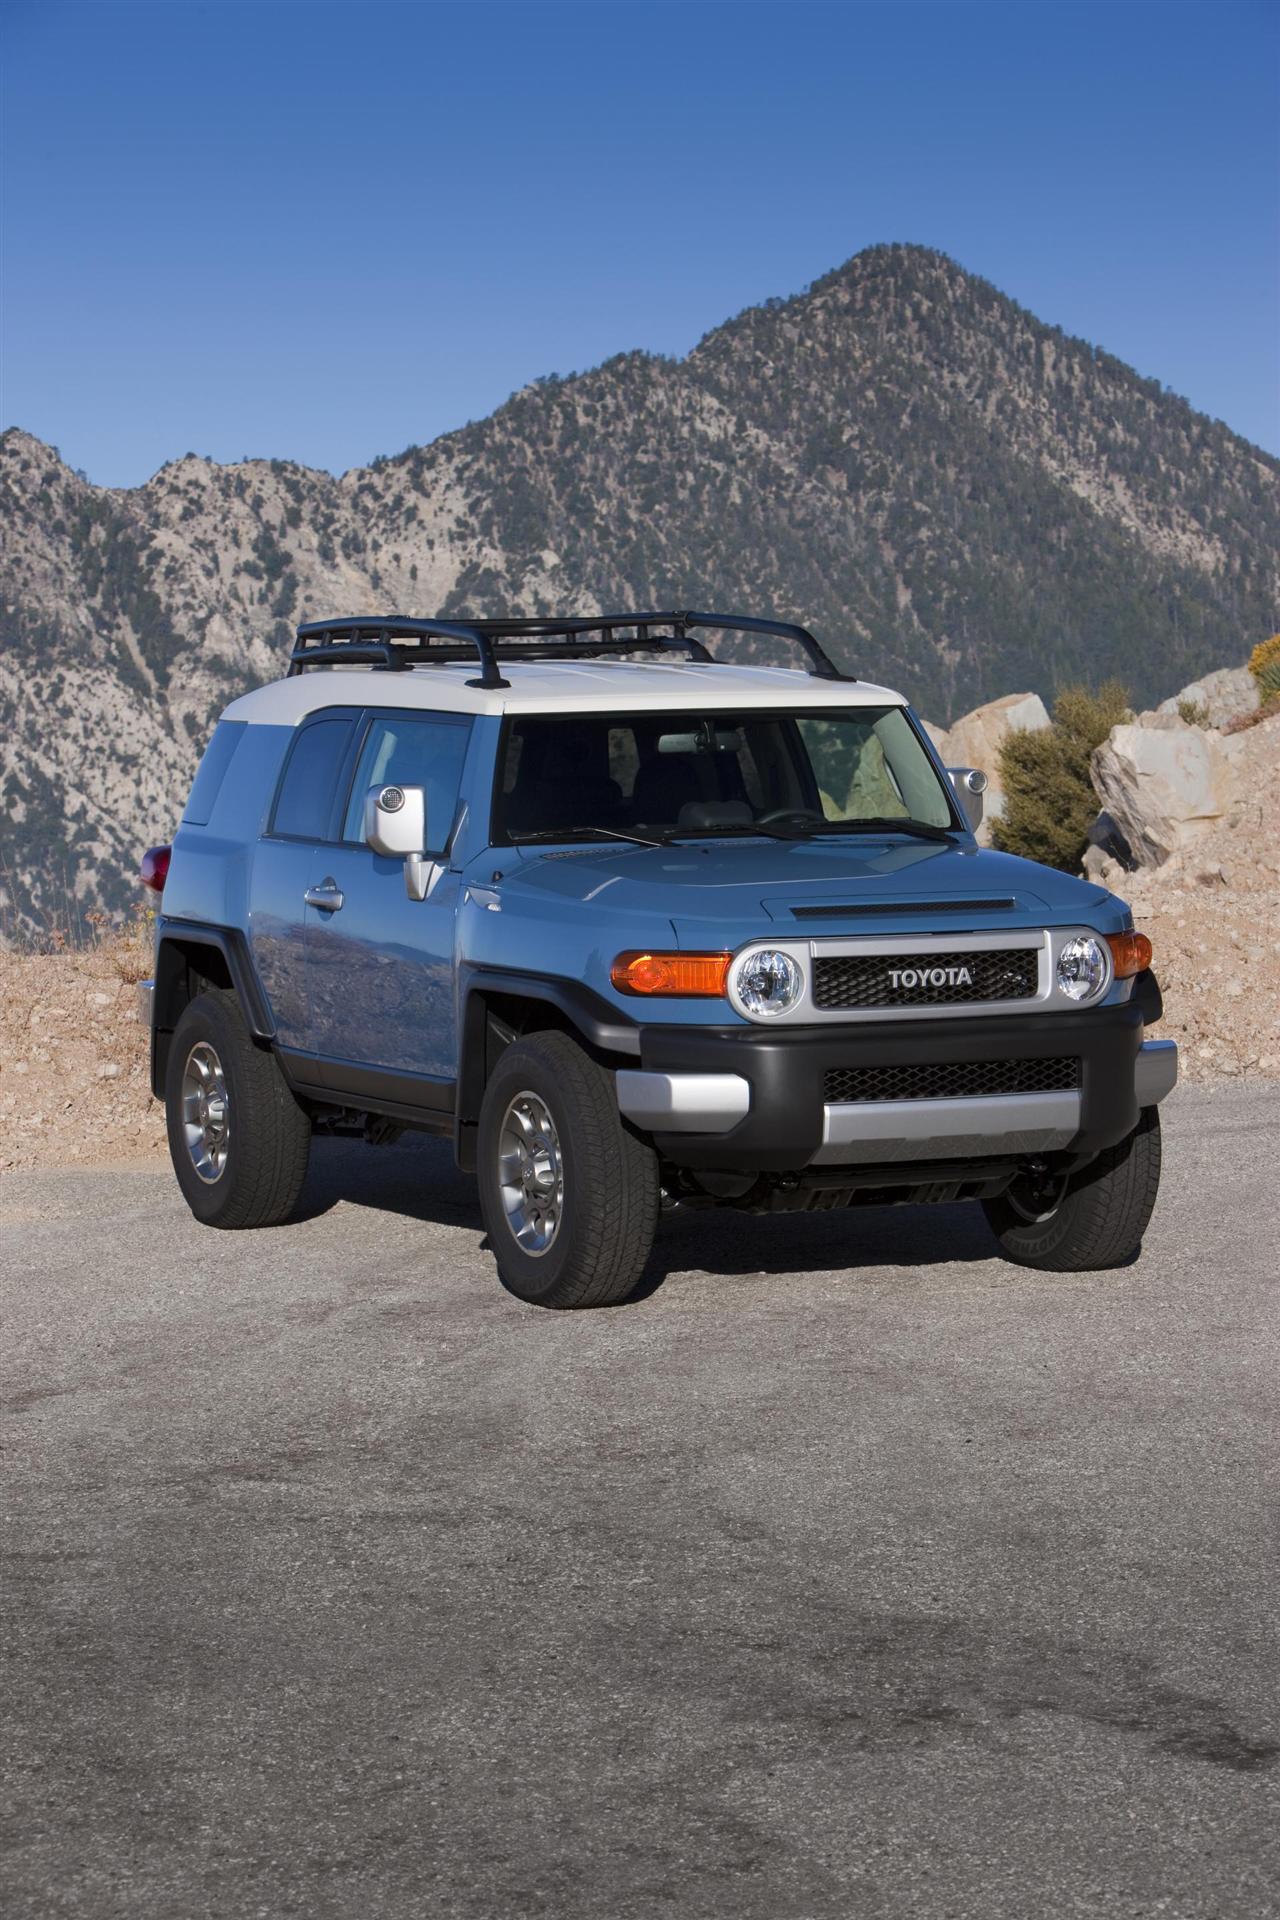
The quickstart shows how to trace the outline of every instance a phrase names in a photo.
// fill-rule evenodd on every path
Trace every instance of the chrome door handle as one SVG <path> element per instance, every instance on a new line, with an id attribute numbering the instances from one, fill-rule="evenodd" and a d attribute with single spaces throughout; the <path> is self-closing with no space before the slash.
<path id="1" fill-rule="evenodd" d="M 329 913 L 339 911 L 344 905 L 344 895 L 332 878 L 328 878 L 318 886 L 309 887 L 304 894 L 304 901 L 306 905 Z"/>

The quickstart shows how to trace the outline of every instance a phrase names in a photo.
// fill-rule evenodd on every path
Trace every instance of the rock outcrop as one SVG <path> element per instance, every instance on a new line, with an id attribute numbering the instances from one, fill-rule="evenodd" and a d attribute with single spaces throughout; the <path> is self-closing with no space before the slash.
<path id="1" fill-rule="evenodd" d="M 1159 714 L 1180 716 L 1187 708 L 1197 709 L 1203 725 L 1219 729 L 1256 711 L 1260 703 L 1258 683 L 1246 665 L 1220 669 L 1203 676 L 1160 704 L 1155 711 Z"/>
<path id="2" fill-rule="evenodd" d="M 1150 936 L 1167 1013 L 1158 1033 L 1179 1040 L 1182 1076 L 1193 1081 L 1228 1076 L 1280 1078 L 1280 949 L 1274 931 L 1280 924 L 1280 718 L 1279 714 L 1223 741 L 1210 733 L 1209 740 L 1224 747 L 1238 797 L 1221 818 L 1205 819 L 1177 854 L 1158 867 L 1106 874 L 1101 879 L 1130 903 L 1136 925 Z"/>
<path id="3" fill-rule="evenodd" d="M 989 844 L 991 822 L 1000 817 L 1005 803 L 999 765 L 1000 747 L 1011 732 L 1036 731 L 1048 727 L 1051 721 L 1041 697 L 1034 693 L 1012 694 L 984 704 L 965 715 L 948 731 L 923 723 L 946 765 L 978 768 L 988 776 L 988 786 L 985 797 L 983 822 L 978 837 L 982 844 Z"/>
<path id="4" fill-rule="evenodd" d="M 1090 774 L 1102 808 L 1110 815 L 1127 843 L 1136 868 L 1153 868 L 1192 848 L 1197 838 L 1230 813 L 1240 793 L 1232 741 L 1164 710 L 1140 715 L 1132 722 L 1113 728 L 1109 738 L 1093 752 Z"/>

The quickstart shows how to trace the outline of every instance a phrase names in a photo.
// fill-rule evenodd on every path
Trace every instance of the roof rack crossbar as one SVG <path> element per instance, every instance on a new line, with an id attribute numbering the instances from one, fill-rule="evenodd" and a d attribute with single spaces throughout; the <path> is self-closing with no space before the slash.
<path id="1" fill-rule="evenodd" d="M 470 624 L 393 616 L 350 617 L 307 623 L 298 627 L 287 678 L 301 672 L 310 664 L 371 664 L 394 670 L 407 666 L 415 655 L 421 660 L 442 659 L 444 650 L 426 646 L 411 648 L 391 645 L 394 637 L 427 642 L 435 638 L 458 643 L 465 651 L 452 653 L 455 660 L 478 657 L 482 672 L 474 685 L 492 690 L 509 686 L 499 672 L 489 636 Z M 363 650 L 369 650 L 374 657 L 365 658 Z"/>
<path id="2" fill-rule="evenodd" d="M 677 616 L 686 626 L 716 630 L 774 635 L 792 640 L 801 647 L 809 662 L 809 672 L 815 677 L 838 680 L 845 678 L 811 632 L 800 625 L 744 616 L 711 614 L 690 611 Z"/>
<path id="3" fill-rule="evenodd" d="M 292 676 L 310 666 L 352 664 L 399 670 L 415 665 L 452 664 L 478 658 L 482 673 L 470 685 L 489 689 L 506 687 L 497 662 L 503 659 L 574 659 L 648 652 L 679 652 L 699 663 L 713 663 L 714 657 L 689 629 L 773 635 L 793 641 L 805 654 L 810 675 L 826 679 L 845 679 L 809 630 L 794 624 L 746 616 L 688 611 L 633 612 L 562 618 L 522 617 L 452 621 L 394 616 L 346 617 L 300 625 L 288 672 Z"/>

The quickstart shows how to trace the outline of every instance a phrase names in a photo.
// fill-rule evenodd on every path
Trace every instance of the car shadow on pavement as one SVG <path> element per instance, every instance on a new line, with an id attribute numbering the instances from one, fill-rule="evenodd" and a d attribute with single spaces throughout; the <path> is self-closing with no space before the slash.
<path id="1" fill-rule="evenodd" d="M 627 1305 L 652 1296 L 670 1276 L 692 1271 L 731 1276 L 797 1274 L 881 1267 L 916 1267 L 988 1261 L 997 1255 L 996 1243 L 976 1203 L 953 1205 L 875 1207 L 762 1216 L 721 1208 L 676 1208 L 663 1212 L 653 1252 L 640 1283 Z M 351 1140 L 321 1139 L 314 1143 L 311 1172 L 297 1219 L 313 1219 L 341 1203 L 476 1232 L 483 1230 L 473 1177 L 457 1170 L 448 1141 L 409 1134 L 390 1146 L 373 1147 Z"/>
<path id="2" fill-rule="evenodd" d="M 841 1272 L 850 1268 L 915 1267 L 987 1261 L 999 1251 L 979 1206 L 972 1202 L 957 1205 L 869 1206 L 810 1213 L 755 1215 L 727 1209 L 676 1211 L 663 1220 L 644 1282 L 656 1275 L 658 1284 L 669 1275 L 694 1270 L 732 1276 Z"/>
<path id="3" fill-rule="evenodd" d="M 393 1144 L 373 1146 L 358 1140 L 323 1136 L 313 1139 L 308 1179 L 294 1220 L 305 1221 L 328 1212 L 341 1203 L 393 1213 L 420 1221 L 479 1228 L 481 1220 L 474 1179 L 457 1168 L 449 1141 L 421 1134 L 407 1133 Z"/>

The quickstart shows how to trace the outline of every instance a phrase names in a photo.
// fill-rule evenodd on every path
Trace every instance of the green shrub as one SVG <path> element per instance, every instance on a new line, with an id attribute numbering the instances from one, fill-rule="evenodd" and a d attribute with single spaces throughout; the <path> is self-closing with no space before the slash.
<path id="1" fill-rule="evenodd" d="M 1177 713 L 1181 720 L 1186 724 L 1206 729 L 1210 725 L 1209 708 L 1203 703 L 1187 698 L 1181 698 L 1177 704 Z"/>
<path id="2" fill-rule="evenodd" d="M 1052 724 L 1046 730 L 1011 732 L 1000 749 L 999 761 L 1005 812 L 992 826 L 992 843 L 999 849 L 1076 873 L 1080 870 L 1089 828 L 1098 811 L 1098 800 L 1088 775 L 1092 753 L 1108 736 L 1113 727 L 1131 718 L 1128 692 L 1119 682 L 1109 681 L 1095 692 L 1081 686 L 1065 688 L 1055 699 Z"/>
<path id="3" fill-rule="evenodd" d="M 1261 701 L 1280 695 L 1280 632 L 1255 646 L 1249 661 L 1249 668 L 1258 686 Z"/>

